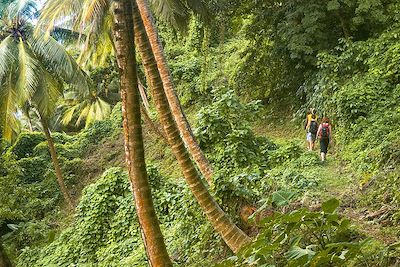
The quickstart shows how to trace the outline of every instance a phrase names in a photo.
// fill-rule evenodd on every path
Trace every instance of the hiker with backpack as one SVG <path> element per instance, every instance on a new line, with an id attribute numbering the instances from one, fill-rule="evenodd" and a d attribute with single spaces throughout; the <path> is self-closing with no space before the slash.
<path id="1" fill-rule="evenodd" d="M 315 109 L 312 108 L 307 114 L 305 126 L 306 131 L 307 131 L 306 135 L 307 145 L 308 151 L 313 151 L 315 146 L 315 142 L 317 134 L 318 128 L 317 117 Z"/>
<path id="2" fill-rule="evenodd" d="M 332 131 L 330 122 L 329 118 L 325 117 L 322 120 L 321 124 L 319 126 L 317 134 L 320 140 L 320 144 L 321 160 L 323 163 L 326 159 L 326 156 L 328 149 L 329 144 L 332 139 Z"/>
<path id="3" fill-rule="evenodd" d="M 318 128 L 319 127 L 317 121 L 316 116 L 314 113 L 311 117 L 311 121 L 310 121 L 307 133 L 308 151 L 313 151 L 315 146 L 316 136 L 317 136 Z"/>

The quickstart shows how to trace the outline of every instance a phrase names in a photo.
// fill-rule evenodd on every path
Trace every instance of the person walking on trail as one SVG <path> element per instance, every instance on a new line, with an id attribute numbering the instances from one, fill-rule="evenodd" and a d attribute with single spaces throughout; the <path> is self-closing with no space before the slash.
<path id="1" fill-rule="evenodd" d="M 316 137 L 318 129 L 318 127 L 316 111 L 314 108 L 311 108 L 309 112 L 307 112 L 306 122 L 305 123 L 306 135 L 307 145 L 308 151 L 312 151 L 314 149 Z"/>
<path id="2" fill-rule="evenodd" d="M 332 130 L 329 118 L 325 117 L 324 117 L 318 129 L 317 135 L 319 138 L 320 142 L 321 162 L 325 162 L 329 144 L 332 139 Z"/>
<path id="3" fill-rule="evenodd" d="M 310 123 L 307 131 L 307 135 L 308 149 L 309 151 L 313 151 L 314 150 L 316 138 L 319 126 L 317 120 L 317 118 L 315 114 L 312 114 Z"/>

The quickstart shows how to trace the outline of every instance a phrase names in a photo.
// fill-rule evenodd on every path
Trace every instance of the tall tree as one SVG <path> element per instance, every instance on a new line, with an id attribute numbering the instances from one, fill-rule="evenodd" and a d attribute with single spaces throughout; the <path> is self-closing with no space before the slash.
<path id="1" fill-rule="evenodd" d="M 85 59 L 91 59 L 97 62 L 113 45 L 110 37 L 110 19 L 112 15 L 110 11 L 110 6 L 111 0 L 96 0 L 92 1 L 84 0 L 78 1 L 66 0 L 52 0 L 47 2 L 44 8 L 39 21 L 39 26 L 46 28 L 49 32 L 54 25 L 67 17 L 71 18 L 65 22 L 66 26 L 70 26 L 78 30 L 86 30 L 86 53 L 80 58 Z M 157 31 L 154 24 L 149 19 L 146 28 L 152 43 L 152 47 L 155 51 L 157 61 L 151 62 L 160 70 L 163 81 L 162 85 L 165 89 L 176 121 L 183 138 L 193 158 L 209 184 L 212 184 L 212 167 L 196 141 L 182 108 L 173 83 L 164 54 L 162 46 L 158 39 Z M 176 27 L 184 28 L 190 17 L 189 9 L 204 15 L 202 1 L 182 0 L 164 1 L 153 1 L 159 15 Z M 147 2 L 140 2 L 141 6 L 145 6 L 144 10 L 145 16 L 150 18 L 151 14 L 147 6 Z"/>
<path id="2" fill-rule="evenodd" d="M 207 216 L 214 228 L 222 237 L 228 246 L 235 252 L 249 242 L 250 238 L 232 222 L 211 195 L 203 182 L 192 161 L 181 137 L 175 121 L 172 115 L 166 94 L 163 89 L 161 76 L 154 64 L 154 55 L 148 39 L 146 33 L 143 22 L 136 5 L 134 7 L 134 15 L 135 38 L 142 56 L 143 63 L 146 67 L 150 81 L 152 92 L 156 105 L 157 110 L 169 144 L 172 148 L 174 154 L 182 170 L 187 183 L 203 211 Z"/>
<path id="3" fill-rule="evenodd" d="M 140 108 L 140 97 L 138 85 L 135 54 L 133 22 L 132 15 L 132 0 L 116 0 L 113 7 L 115 24 L 114 29 L 114 34 L 116 54 L 120 73 L 120 87 L 123 106 L 123 123 L 125 142 L 125 157 L 130 179 L 132 190 L 134 194 L 136 209 L 143 236 L 145 246 L 151 266 L 172 266 L 172 263 L 168 255 L 155 211 L 153 203 L 145 165 L 144 150 L 142 134 Z"/>
<path id="4" fill-rule="evenodd" d="M 236 251 L 250 240 L 248 236 L 232 223 L 213 198 L 208 191 L 192 162 L 184 143 L 181 138 L 179 131 L 170 110 L 169 104 L 164 91 L 163 82 L 158 70 L 158 66 L 142 22 L 140 22 L 141 28 L 137 29 L 140 36 L 137 40 L 139 48 L 139 52 L 144 60 L 145 70 L 149 73 L 150 83 L 157 102 L 158 113 L 164 119 L 161 119 L 164 129 L 170 133 L 167 133 L 169 144 L 173 147 L 174 153 L 180 164 L 185 175 L 186 180 L 203 210 L 207 215 L 214 227 L 221 235 L 234 252 Z M 86 25 L 85 28 L 94 29 L 100 28 L 104 30 L 102 25 L 106 24 L 107 18 L 106 14 L 108 9 L 107 1 L 92 1 L 89 9 L 86 2 L 76 6 L 76 1 L 72 3 L 66 2 L 62 8 L 59 0 L 55 0 L 47 3 L 47 7 L 45 9 L 42 23 L 51 25 L 57 16 L 66 15 L 66 10 L 69 10 L 70 17 L 77 18 L 78 25 Z M 92 31 L 87 36 L 89 39 L 91 35 L 97 36 L 103 32 Z M 140 14 L 136 12 L 136 20 L 141 18 Z M 151 14 L 146 18 L 152 20 Z M 153 21 L 150 21 L 151 25 L 154 26 Z M 135 22 L 135 27 L 139 24 Z M 170 78 L 168 70 L 168 77 Z"/>
<path id="5" fill-rule="evenodd" d="M 197 142 L 185 115 L 176 92 L 175 86 L 164 54 L 163 47 L 159 38 L 158 34 L 147 0 L 136 0 L 137 3 L 152 50 L 153 50 L 155 62 L 149 62 L 149 64 L 156 64 L 162 80 L 162 85 L 165 91 L 174 118 L 177 123 L 178 128 L 187 147 L 194 160 L 197 164 L 200 170 L 210 185 L 212 184 L 212 179 L 213 171 L 211 165 L 203 152 Z M 158 9 L 165 10 L 165 7 L 168 1 L 158 1 L 159 3 Z M 192 1 L 187 1 L 187 5 L 193 3 Z"/>
<path id="6" fill-rule="evenodd" d="M 57 179 L 64 197 L 69 207 L 73 209 L 73 201 L 66 187 L 47 122 L 55 107 L 57 100 L 62 95 L 63 82 L 67 82 L 74 88 L 83 90 L 87 89 L 87 79 L 73 59 L 57 41 L 51 37 L 46 38 L 42 35 L 34 35 L 32 26 L 29 21 L 36 12 L 36 2 L 32 0 L 15 0 L 9 4 L 2 14 L 3 23 L 1 28 L 0 59 L 0 102 L 0 113 L 2 113 L 3 137 L 11 140 L 13 126 L 16 122 L 16 113 L 24 107 L 27 102 L 35 108 L 40 116 L 44 132 L 45 132 Z"/>

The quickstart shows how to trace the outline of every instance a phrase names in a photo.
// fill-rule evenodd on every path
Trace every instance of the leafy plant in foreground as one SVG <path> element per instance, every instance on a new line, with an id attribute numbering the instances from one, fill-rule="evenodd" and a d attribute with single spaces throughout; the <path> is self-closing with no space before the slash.
<path id="1" fill-rule="evenodd" d="M 371 239 L 366 239 L 356 233 L 349 220 L 338 215 L 335 211 L 339 205 L 339 200 L 331 199 L 322 204 L 322 211 L 314 212 L 303 209 L 297 210 L 284 214 L 278 212 L 264 219 L 259 223 L 262 229 L 256 240 L 248 246 L 241 250 L 239 254 L 215 266 L 221 267 L 244 266 L 364 266 L 389 266 L 395 264 L 399 246 L 399 243 L 388 247 L 377 246 L 375 251 L 370 247 L 373 243 Z M 285 205 L 286 201 L 280 202 L 276 202 Z"/>

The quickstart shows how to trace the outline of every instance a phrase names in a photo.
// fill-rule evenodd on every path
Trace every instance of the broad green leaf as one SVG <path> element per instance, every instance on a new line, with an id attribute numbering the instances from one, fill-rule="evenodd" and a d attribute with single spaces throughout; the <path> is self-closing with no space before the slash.
<path id="1" fill-rule="evenodd" d="M 326 213 L 333 213 L 339 206 L 339 200 L 333 198 L 327 201 L 322 204 L 322 210 Z"/>
<path id="2" fill-rule="evenodd" d="M 285 253 L 285 257 L 289 260 L 295 260 L 299 259 L 303 257 L 307 257 L 307 259 L 310 259 L 317 253 L 309 248 L 304 249 L 300 247 L 296 246 L 294 246 L 288 250 L 289 251 Z"/>
<path id="3" fill-rule="evenodd" d="M 290 200 L 295 196 L 295 193 L 289 191 L 281 190 L 280 191 L 274 192 L 272 195 L 272 203 L 276 205 L 277 207 L 281 207 L 289 204 Z"/>

